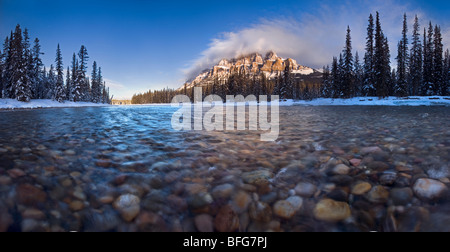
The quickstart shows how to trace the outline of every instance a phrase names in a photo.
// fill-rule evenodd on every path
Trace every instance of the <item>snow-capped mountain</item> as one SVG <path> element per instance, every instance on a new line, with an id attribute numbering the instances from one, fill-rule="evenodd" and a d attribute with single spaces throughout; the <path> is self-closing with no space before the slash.
<path id="1" fill-rule="evenodd" d="M 190 88 L 196 86 L 203 86 L 213 82 L 216 78 L 222 83 L 228 79 L 230 75 L 240 73 L 251 75 L 249 76 L 264 74 L 268 80 L 274 80 L 278 75 L 282 74 L 287 65 L 289 67 L 294 78 L 302 79 L 321 78 L 322 74 L 321 71 L 300 65 L 292 58 L 284 59 L 280 57 L 274 52 L 268 52 L 264 58 L 259 53 L 255 53 L 229 60 L 227 59 L 223 59 L 210 69 L 206 69 L 196 77 L 186 82 L 180 89 L 185 87 Z"/>

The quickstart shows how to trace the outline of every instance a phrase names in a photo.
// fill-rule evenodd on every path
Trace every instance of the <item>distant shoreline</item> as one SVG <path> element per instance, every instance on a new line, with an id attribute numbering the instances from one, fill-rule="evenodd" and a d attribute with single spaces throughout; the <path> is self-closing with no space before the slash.
<path id="1" fill-rule="evenodd" d="M 279 106 L 292 106 L 296 105 L 315 106 L 450 106 L 450 96 L 432 96 L 428 97 L 420 96 L 412 96 L 410 97 L 399 98 L 397 97 L 389 97 L 382 99 L 377 98 L 379 97 L 356 97 L 347 99 L 339 98 L 334 99 L 330 98 L 318 98 L 310 100 L 284 100 L 279 102 Z M 148 104 L 115 105 L 113 106 L 170 106 L 170 103 L 150 103 Z M 248 105 L 248 103 L 235 103 L 234 105 L 242 106 L 243 105 Z M 204 103 L 210 105 L 209 101 Z M 272 103 L 268 102 L 268 106 Z M 254 102 L 249 104 L 255 104 Z"/>
<path id="2" fill-rule="evenodd" d="M 380 99 L 376 97 L 358 97 L 347 99 L 318 98 L 311 100 L 285 100 L 279 102 L 279 106 L 350 106 L 450 106 L 450 96 L 433 96 L 429 97 L 404 97 L 406 98 L 391 97 Z M 28 103 L 19 101 L 12 99 L 0 99 L 0 111 L 17 111 L 48 108 L 62 108 L 85 107 L 96 107 L 115 106 L 119 107 L 138 106 L 171 106 L 171 103 L 143 104 L 119 105 L 102 104 L 86 102 L 69 102 L 59 103 L 59 102 L 47 99 L 39 100 L 32 100 Z M 238 106 L 249 105 L 248 103 L 235 103 L 234 105 Z M 204 103 L 210 106 L 209 101 Z M 230 106 L 231 104 L 225 104 L 225 106 Z M 272 105 L 269 101 L 267 105 Z M 257 103 L 249 103 L 255 105 Z"/>
<path id="3" fill-rule="evenodd" d="M 29 102 L 21 102 L 14 99 L 0 99 L 0 111 L 17 111 L 37 109 L 48 108 L 61 108 L 84 107 L 96 107 L 111 106 L 108 104 L 95 103 L 87 102 L 72 102 L 66 101 L 62 103 L 49 99 L 33 99 Z"/>

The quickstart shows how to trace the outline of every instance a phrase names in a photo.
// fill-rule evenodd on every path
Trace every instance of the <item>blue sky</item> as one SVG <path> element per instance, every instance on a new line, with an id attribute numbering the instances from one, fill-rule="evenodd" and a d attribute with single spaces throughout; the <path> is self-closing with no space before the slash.
<path id="1" fill-rule="evenodd" d="M 0 0 L 0 37 L 2 41 L 18 23 L 30 30 L 31 38 L 39 37 L 44 52 L 43 61 L 48 66 L 53 63 L 57 44 L 60 43 L 63 54 L 65 67 L 69 66 L 72 53 L 77 52 L 83 43 L 87 48 L 90 58 L 89 66 L 95 59 L 101 68 L 114 96 L 128 98 L 134 93 L 166 87 L 177 88 L 189 77 L 223 58 L 256 51 L 263 52 L 272 49 L 277 51 L 282 57 L 293 57 L 301 64 L 318 68 L 329 62 L 332 56 L 339 53 L 344 43 L 346 25 L 350 25 L 353 33 L 354 47 L 362 56 L 367 18 L 370 12 L 380 11 L 384 30 L 391 42 L 391 55 L 396 56 L 396 46 L 401 30 L 401 16 L 405 11 L 412 22 L 413 14 L 418 14 L 422 25 L 429 21 L 441 25 L 446 46 L 450 43 L 450 1 L 347 1 L 257 0 L 199 1 L 155 1 L 133 0 L 122 1 L 114 0 L 107 1 L 83 0 L 72 1 L 28 0 Z"/>

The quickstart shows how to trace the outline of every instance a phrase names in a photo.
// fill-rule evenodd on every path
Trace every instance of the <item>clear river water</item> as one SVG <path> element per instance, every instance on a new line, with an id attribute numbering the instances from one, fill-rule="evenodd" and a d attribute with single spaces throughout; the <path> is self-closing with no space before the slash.
<path id="1" fill-rule="evenodd" d="M 275 142 L 261 142 L 259 131 L 174 131 L 170 125 L 172 114 L 178 109 L 167 106 L 112 106 L 110 107 L 64 108 L 12 111 L 0 111 L 0 231 L 196 231 L 446 231 L 450 231 L 450 107 L 386 107 L 354 106 L 318 107 L 300 106 L 280 107 L 280 136 Z"/>

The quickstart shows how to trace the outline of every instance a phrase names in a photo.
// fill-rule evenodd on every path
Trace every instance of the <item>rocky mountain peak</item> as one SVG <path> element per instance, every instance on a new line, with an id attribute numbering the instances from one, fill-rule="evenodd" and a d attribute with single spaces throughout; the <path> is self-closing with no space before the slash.
<path id="1" fill-rule="evenodd" d="M 266 56 L 265 60 L 268 60 L 273 61 L 277 60 L 278 56 L 277 55 L 274 51 L 271 51 L 267 53 Z"/>
<path id="2" fill-rule="evenodd" d="M 297 61 L 291 58 L 284 59 L 278 56 L 274 51 L 271 51 L 266 54 L 264 60 L 262 55 L 258 53 L 254 53 L 246 55 L 243 55 L 233 59 L 223 59 L 219 61 L 217 65 L 213 66 L 211 69 L 207 69 L 201 73 L 194 79 L 184 84 L 188 87 L 201 86 L 211 83 L 216 79 L 220 81 L 225 81 L 233 74 L 246 74 L 251 76 L 264 74 L 267 79 L 271 80 L 275 78 L 283 72 L 288 66 L 295 79 L 316 74 L 314 77 L 321 77 L 321 74 L 317 71 L 311 68 L 297 64 Z"/>

